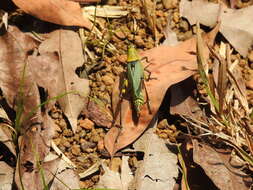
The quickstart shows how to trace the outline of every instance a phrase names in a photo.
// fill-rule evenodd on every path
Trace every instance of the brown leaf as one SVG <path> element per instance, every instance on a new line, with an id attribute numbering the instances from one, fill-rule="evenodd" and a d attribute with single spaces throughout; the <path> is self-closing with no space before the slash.
<path id="1" fill-rule="evenodd" d="M 80 5 L 78 3 L 67 0 L 36 0 L 38 1 L 30 0 L 13 0 L 13 1 L 16 5 L 27 13 L 32 15 L 42 20 L 50 22 L 61 25 L 72 26 L 79 26 L 89 28 L 90 30 L 92 25 L 89 20 L 83 17 Z"/>
<path id="2" fill-rule="evenodd" d="M 224 150 L 215 151 L 214 149 L 207 145 L 201 143 L 196 140 L 193 140 L 193 157 L 194 161 L 202 167 L 207 175 L 219 189 L 230 190 L 237 190 L 239 189 L 244 190 L 249 189 L 249 184 L 252 183 L 252 179 L 244 173 L 239 169 L 235 167 L 232 166 L 229 161 L 232 153 Z"/>
<path id="3" fill-rule="evenodd" d="M 196 85 L 193 79 L 189 78 L 185 80 L 176 84 L 172 85 L 169 90 L 170 90 L 170 98 L 171 96 L 170 105 L 170 113 L 173 114 L 178 114 L 182 115 L 199 120 L 201 120 L 202 114 L 202 112 L 198 105 L 198 104 L 195 99 L 194 101 L 193 94 L 193 90 L 196 89 Z"/>
<path id="4" fill-rule="evenodd" d="M 71 31 L 63 30 L 58 30 L 60 31 L 55 31 L 50 34 L 50 38 L 46 40 L 40 45 L 39 49 L 40 55 L 36 57 L 29 57 L 29 60 L 33 66 L 38 80 L 38 84 L 48 90 L 49 96 L 52 98 L 56 96 L 62 95 L 64 96 L 58 99 L 57 100 L 71 124 L 73 131 L 75 131 L 77 126 L 77 118 L 80 113 L 86 104 L 86 97 L 89 93 L 89 87 L 88 80 L 86 79 L 79 78 L 75 72 L 76 68 L 82 65 L 84 61 L 82 52 L 82 48 L 79 36 L 75 32 Z"/>
<path id="5" fill-rule="evenodd" d="M 22 113 L 21 124 L 23 124 L 22 132 L 29 128 L 29 124 L 31 124 L 30 119 L 36 115 L 36 113 L 40 116 L 40 109 L 36 109 L 35 113 L 31 114 L 31 111 L 35 108 L 40 104 L 40 99 L 38 89 L 31 72 L 30 64 L 27 64 L 27 57 L 28 51 L 32 50 L 36 45 L 33 39 L 21 32 L 15 27 L 9 26 L 7 33 L 0 37 L 0 86 L 7 101 L 10 107 L 16 110 L 21 108 L 23 109 Z"/>
<path id="6" fill-rule="evenodd" d="M 94 101 L 91 99 L 85 101 L 87 106 L 85 106 L 82 112 L 85 116 L 91 120 L 99 126 L 103 126 L 109 128 L 113 125 L 112 124 L 113 119 L 111 113 L 103 106 L 105 105 L 100 105 L 99 102 L 95 101 Z"/>
<path id="7" fill-rule="evenodd" d="M 147 104 L 143 106 L 138 121 L 133 117 L 131 106 L 128 101 L 123 101 L 122 105 L 124 112 L 122 115 L 122 129 L 118 137 L 116 142 L 105 142 L 105 146 L 107 144 L 113 145 L 115 147 L 105 147 L 108 149 L 113 150 L 115 152 L 121 149 L 131 143 L 141 135 L 148 126 L 150 122 L 155 115 L 160 105 L 167 90 L 171 85 L 179 82 L 187 78 L 196 72 L 197 66 L 196 61 L 196 57 L 193 52 L 196 52 L 196 39 L 192 38 L 176 46 L 169 46 L 163 45 L 146 51 L 141 55 L 148 58 L 150 66 L 147 68 L 152 72 L 150 77 L 155 78 L 145 82 L 150 102 L 150 105 L 152 114 L 148 113 L 151 111 L 147 108 Z M 212 44 L 217 32 L 218 25 L 214 30 L 205 36 L 206 42 Z M 112 135 L 112 133 L 107 133 L 105 140 L 114 141 L 107 135 Z M 206 46 L 205 52 L 208 56 L 208 48 Z"/>

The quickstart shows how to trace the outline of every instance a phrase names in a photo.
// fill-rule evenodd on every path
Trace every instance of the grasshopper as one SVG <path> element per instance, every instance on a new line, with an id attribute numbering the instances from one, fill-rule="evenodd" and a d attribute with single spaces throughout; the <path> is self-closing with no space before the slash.
<path id="1" fill-rule="evenodd" d="M 127 81 L 125 78 L 123 86 L 128 87 L 130 88 L 128 88 L 130 92 L 133 105 L 134 108 L 137 114 L 137 116 L 139 116 L 141 108 L 145 103 L 144 98 L 144 96 L 142 92 L 143 86 L 145 89 L 147 98 L 148 100 L 148 96 L 147 91 L 145 87 L 144 80 L 145 79 L 144 72 L 145 68 L 144 68 L 140 58 L 134 46 L 135 45 L 129 45 L 128 49 L 127 58 Z M 125 93 L 124 89 L 123 89 L 122 93 Z M 150 111 L 149 103 L 148 107 Z"/>

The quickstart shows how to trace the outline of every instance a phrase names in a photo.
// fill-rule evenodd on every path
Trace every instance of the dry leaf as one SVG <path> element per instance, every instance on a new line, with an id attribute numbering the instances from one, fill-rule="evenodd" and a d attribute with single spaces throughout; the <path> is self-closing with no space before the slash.
<path id="1" fill-rule="evenodd" d="M 214 149 L 207 145 L 201 143 L 196 140 L 193 140 L 193 157 L 194 161 L 202 167 L 207 175 L 219 189 L 226 190 L 239 190 L 237 189 L 244 190 L 249 189 L 249 185 L 252 183 L 252 179 L 244 173 L 243 173 L 241 169 L 232 166 L 229 161 L 230 160 L 231 152 L 226 151 L 222 150 L 216 151 Z"/>
<path id="2" fill-rule="evenodd" d="M 201 0 L 195 0 L 191 1 L 185 0 L 180 1 L 180 16 L 187 18 L 191 25 L 196 24 L 197 21 L 202 24 L 210 27 L 214 26 L 219 19 L 220 18 L 221 25 L 219 30 L 235 49 L 242 55 L 246 57 L 250 48 L 253 43 L 253 28 L 251 27 L 253 23 L 252 16 L 253 18 L 253 6 L 249 6 L 245 8 L 239 9 L 231 9 L 223 7 L 220 7 L 220 5 Z"/>
<path id="3" fill-rule="evenodd" d="M 146 51 L 141 55 L 148 58 L 150 64 L 148 68 L 151 72 L 151 78 L 156 78 L 145 82 L 150 102 L 150 105 L 152 114 L 150 114 L 150 110 L 147 108 L 147 104 L 143 105 L 138 121 L 134 118 L 133 118 L 131 106 L 129 101 L 123 101 L 121 105 L 122 113 L 121 111 L 122 121 L 122 128 L 115 143 L 110 137 L 113 133 L 108 133 L 105 138 L 105 145 L 107 150 L 112 150 L 114 151 L 109 153 L 112 155 L 117 151 L 121 149 L 131 143 L 140 136 L 143 132 L 148 126 L 150 122 L 156 113 L 160 105 L 167 90 L 171 85 L 179 82 L 187 78 L 195 73 L 197 69 L 196 58 L 193 52 L 196 52 L 196 39 L 192 38 L 176 46 L 169 46 L 163 45 Z M 205 36 L 206 42 L 212 44 L 215 37 L 217 33 L 218 25 L 214 30 Z M 205 52 L 208 56 L 208 48 L 206 46 Z"/>
<path id="4" fill-rule="evenodd" d="M 28 51 L 32 50 L 36 45 L 33 39 L 19 31 L 17 28 L 10 26 L 9 25 L 7 33 L 1 36 L 0 39 L 0 86 L 6 99 L 9 106 L 16 110 L 19 108 L 23 107 L 23 112 L 20 124 L 23 124 L 22 132 L 26 130 L 30 125 L 28 127 L 28 123 L 30 123 L 29 119 L 35 116 L 36 112 L 40 115 L 40 109 L 36 110 L 33 114 L 29 113 L 40 104 L 39 92 L 33 77 L 31 71 L 29 64 L 27 64 L 27 55 Z M 25 68 L 24 77 L 22 75 Z M 19 104 L 23 106 L 18 107 Z M 23 79 L 23 84 L 21 82 Z"/>
<path id="5" fill-rule="evenodd" d="M 12 136 L 14 132 L 14 130 L 10 124 L 11 122 L 8 117 L 3 108 L 1 106 L 0 109 L 0 120 L 6 121 L 0 123 L 0 142 L 4 144 L 8 147 L 9 151 L 11 151 L 12 154 L 16 156 L 16 152 L 14 143 L 13 142 Z"/>
<path id="6" fill-rule="evenodd" d="M 129 157 L 127 156 L 123 156 L 122 159 L 121 169 L 121 173 L 116 172 L 111 170 L 103 163 L 102 162 L 102 166 L 105 172 L 104 175 L 101 176 L 99 181 L 97 185 L 96 184 L 96 188 L 104 188 L 115 189 L 124 190 L 128 190 L 129 185 L 133 178 L 132 174 L 131 173 L 131 169 L 129 168 L 128 161 Z"/>
<path id="7" fill-rule="evenodd" d="M 165 144 L 163 140 L 158 137 L 154 132 L 154 128 L 150 128 L 152 129 L 147 130 L 143 136 L 136 142 L 134 144 L 135 151 L 140 151 L 144 152 L 144 159 L 137 169 L 136 173 L 135 180 L 136 189 L 140 190 L 151 189 L 168 190 L 172 190 L 176 182 L 175 180 L 178 176 L 177 156 L 173 153 L 169 151 Z"/>
<path id="8" fill-rule="evenodd" d="M 33 66 L 38 80 L 38 84 L 48 90 L 49 96 L 52 98 L 56 96 L 62 95 L 64 96 L 57 100 L 60 104 L 60 105 L 68 119 L 74 132 L 75 132 L 77 125 L 77 118 L 80 113 L 84 107 L 86 103 L 85 104 L 86 97 L 89 93 L 89 87 L 88 80 L 86 79 L 79 78 L 75 72 L 76 68 L 82 65 L 84 61 L 82 53 L 82 48 L 80 40 L 78 36 L 79 35 L 72 31 L 62 30 L 58 30 L 60 31 L 55 31 L 50 34 L 50 38 L 46 40 L 40 45 L 39 49 L 40 55 L 36 57 L 29 57 L 29 60 Z M 57 51 L 58 55 L 53 54 Z"/>
<path id="9" fill-rule="evenodd" d="M 83 17 L 81 8 L 79 4 L 78 3 L 67 0 L 36 0 L 38 1 L 30 0 L 13 0 L 13 1 L 16 5 L 27 13 L 40 19 L 46 21 L 61 25 L 72 26 L 78 26 L 85 27 L 89 29 L 91 29 L 92 25 L 89 20 Z"/>
<path id="10" fill-rule="evenodd" d="M 87 106 L 85 106 L 82 112 L 85 116 L 86 117 L 93 121 L 97 126 L 103 126 L 109 128 L 112 126 L 113 119 L 111 114 L 108 109 L 106 109 L 104 105 L 98 101 L 96 100 L 90 99 L 88 99 L 85 101 Z"/>
<path id="11" fill-rule="evenodd" d="M 0 176 L 0 189 L 3 190 L 10 190 L 12 189 L 13 181 L 14 172 L 14 168 L 10 167 L 9 165 L 2 161 L 0 161 L 0 169 L 1 167 Z"/>
<path id="12" fill-rule="evenodd" d="M 53 135 L 53 129 L 54 123 L 48 115 L 47 113 L 42 113 L 39 105 L 41 104 L 38 89 L 34 75 L 34 71 L 27 59 L 28 52 L 32 50 L 36 45 L 31 37 L 27 36 L 16 28 L 9 25 L 7 33 L 0 37 L 1 52 L 0 57 L 0 86 L 7 101 L 10 107 L 14 108 L 16 111 L 21 109 L 21 121 L 19 125 L 16 125 L 16 131 L 20 136 L 18 140 L 19 144 L 19 162 L 17 162 L 15 177 L 15 181 L 19 189 L 21 189 L 20 181 L 22 180 L 25 189 L 42 189 L 41 178 L 36 170 L 38 170 L 37 163 L 43 161 L 45 156 L 49 151 L 50 141 Z"/>
<path id="13" fill-rule="evenodd" d="M 193 118 L 197 120 L 201 120 L 202 116 L 202 112 L 198 105 L 198 103 L 193 98 L 193 90 L 196 89 L 196 85 L 194 80 L 191 77 L 187 79 L 174 85 L 173 84 L 169 90 L 171 99 L 170 102 L 170 113 L 173 114 L 178 114 L 189 117 L 189 118 Z"/>

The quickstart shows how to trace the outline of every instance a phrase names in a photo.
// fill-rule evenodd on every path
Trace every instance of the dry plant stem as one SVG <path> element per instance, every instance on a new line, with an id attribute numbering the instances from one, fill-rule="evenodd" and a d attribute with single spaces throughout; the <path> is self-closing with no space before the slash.
<path id="1" fill-rule="evenodd" d="M 204 70 L 204 65 L 207 65 L 207 62 L 205 57 L 204 56 L 204 43 L 200 33 L 200 30 L 199 23 L 197 23 L 197 55 L 198 65 L 200 76 L 205 86 L 205 88 L 210 99 L 216 110 L 219 112 L 219 105 L 215 97 L 210 88 L 209 84 L 208 79 Z"/>

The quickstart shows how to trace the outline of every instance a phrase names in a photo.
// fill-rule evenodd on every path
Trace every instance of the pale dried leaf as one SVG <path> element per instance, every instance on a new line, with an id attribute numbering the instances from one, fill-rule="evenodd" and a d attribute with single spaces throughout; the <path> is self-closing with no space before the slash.
<path id="1" fill-rule="evenodd" d="M 87 6 L 82 8 L 84 14 L 88 14 L 92 16 L 100 17 L 111 18 L 119 18 L 127 15 L 130 12 L 125 8 L 127 7 L 117 6 L 104 5 L 102 6 Z"/>
<path id="2" fill-rule="evenodd" d="M 136 172 L 135 182 L 136 184 L 136 189 L 140 190 L 149 189 L 169 190 L 173 190 L 173 188 L 176 182 L 175 180 L 178 176 L 177 155 L 169 151 L 165 144 L 163 140 L 158 137 L 154 132 L 154 128 L 151 128 L 144 133 L 144 134 L 134 145 L 136 151 L 140 151 L 144 152 L 144 159 L 138 168 Z"/>
<path id="3" fill-rule="evenodd" d="M 56 65 L 56 58 L 44 59 L 43 61 L 43 65 L 41 65 L 41 70 L 37 70 L 45 77 L 43 78 L 49 80 L 47 81 L 45 80 L 42 86 L 43 87 L 48 90 L 50 97 L 52 97 L 68 93 L 58 100 L 62 109 L 70 122 L 72 128 L 75 133 L 77 125 L 77 118 L 80 113 L 85 105 L 85 100 L 89 93 L 89 84 L 87 79 L 79 78 L 75 72 L 76 69 L 83 64 L 84 61 L 82 53 L 82 48 L 80 40 L 78 34 L 72 31 L 64 30 L 59 30 L 51 33 L 50 38 L 45 41 L 40 45 L 39 50 L 42 56 L 46 54 L 53 56 L 52 53 L 57 52 L 59 56 L 60 61 Z M 49 60 L 55 60 L 53 66 Z M 51 76 L 53 77 L 51 80 Z M 53 72 L 56 71 L 56 73 Z"/>
<path id="4" fill-rule="evenodd" d="M 80 5 L 76 2 L 69 1 L 67 0 L 41 0 L 37 1 L 31 0 L 13 0 L 13 1 L 16 5 L 27 13 L 40 19 L 46 21 L 61 25 L 72 26 L 78 26 L 85 27 L 89 29 L 91 29 L 92 23 L 91 25 L 90 21 L 83 17 Z"/>
<path id="5" fill-rule="evenodd" d="M 104 175 L 101 176 L 99 181 L 97 185 L 96 184 L 96 188 L 104 188 L 115 189 L 124 190 L 128 190 L 129 185 L 132 180 L 133 176 L 132 177 L 131 171 L 129 167 L 128 162 L 129 157 L 127 156 L 123 156 L 122 159 L 121 169 L 121 173 L 119 173 L 109 169 L 103 162 L 102 165 L 102 166 L 105 172 Z"/>
<path id="6" fill-rule="evenodd" d="M 218 150 L 220 151 L 215 151 L 214 149 L 207 145 L 201 143 L 196 140 L 193 140 L 193 157 L 194 161 L 202 167 L 207 175 L 219 189 L 226 190 L 237 190 L 239 189 L 244 190 L 249 189 L 250 182 L 251 184 L 253 180 L 239 169 L 235 167 L 232 166 L 229 161 L 230 157 L 230 152 L 224 151 Z"/>
<path id="7" fill-rule="evenodd" d="M 216 4 L 201 0 L 195 0 L 191 1 L 185 0 L 180 1 L 180 16 L 187 18 L 191 25 L 196 24 L 197 21 L 202 24 L 210 27 L 214 26 L 217 22 L 219 17 L 221 22 L 220 31 L 224 36 L 237 51 L 242 55 L 246 57 L 250 48 L 253 43 L 253 28 L 251 27 L 253 23 L 251 18 L 253 17 L 253 6 L 249 6 L 245 8 L 239 9 L 231 9 L 223 7 L 221 8 L 219 4 Z M 205 9 L 202 8 L 205 7 Z"/>
<path id="8" fill-rule="evenodd" d="M 102 166 L 105 172 L 104 175 L 101 176 L 99 181 L 97 185 L 96 184 L 96 188 L 105 188 L 118 189 L 120 190 L 122 187 L 120 176 L 121 175 L 117 172 L 110 170 L 109 167 L 108 167 L 103 163 L 102 162 Z"/>
<path id="9" fill-rule="evenodd" d="M 1 167 L 0 174 L 0 189 L 3 190 L 10 190 L 12 189 L 13 181 L 14 172 L 14 168 L 10 167 L 9 165 L 2 161 L 0 161 L 0 169 Z"/>

